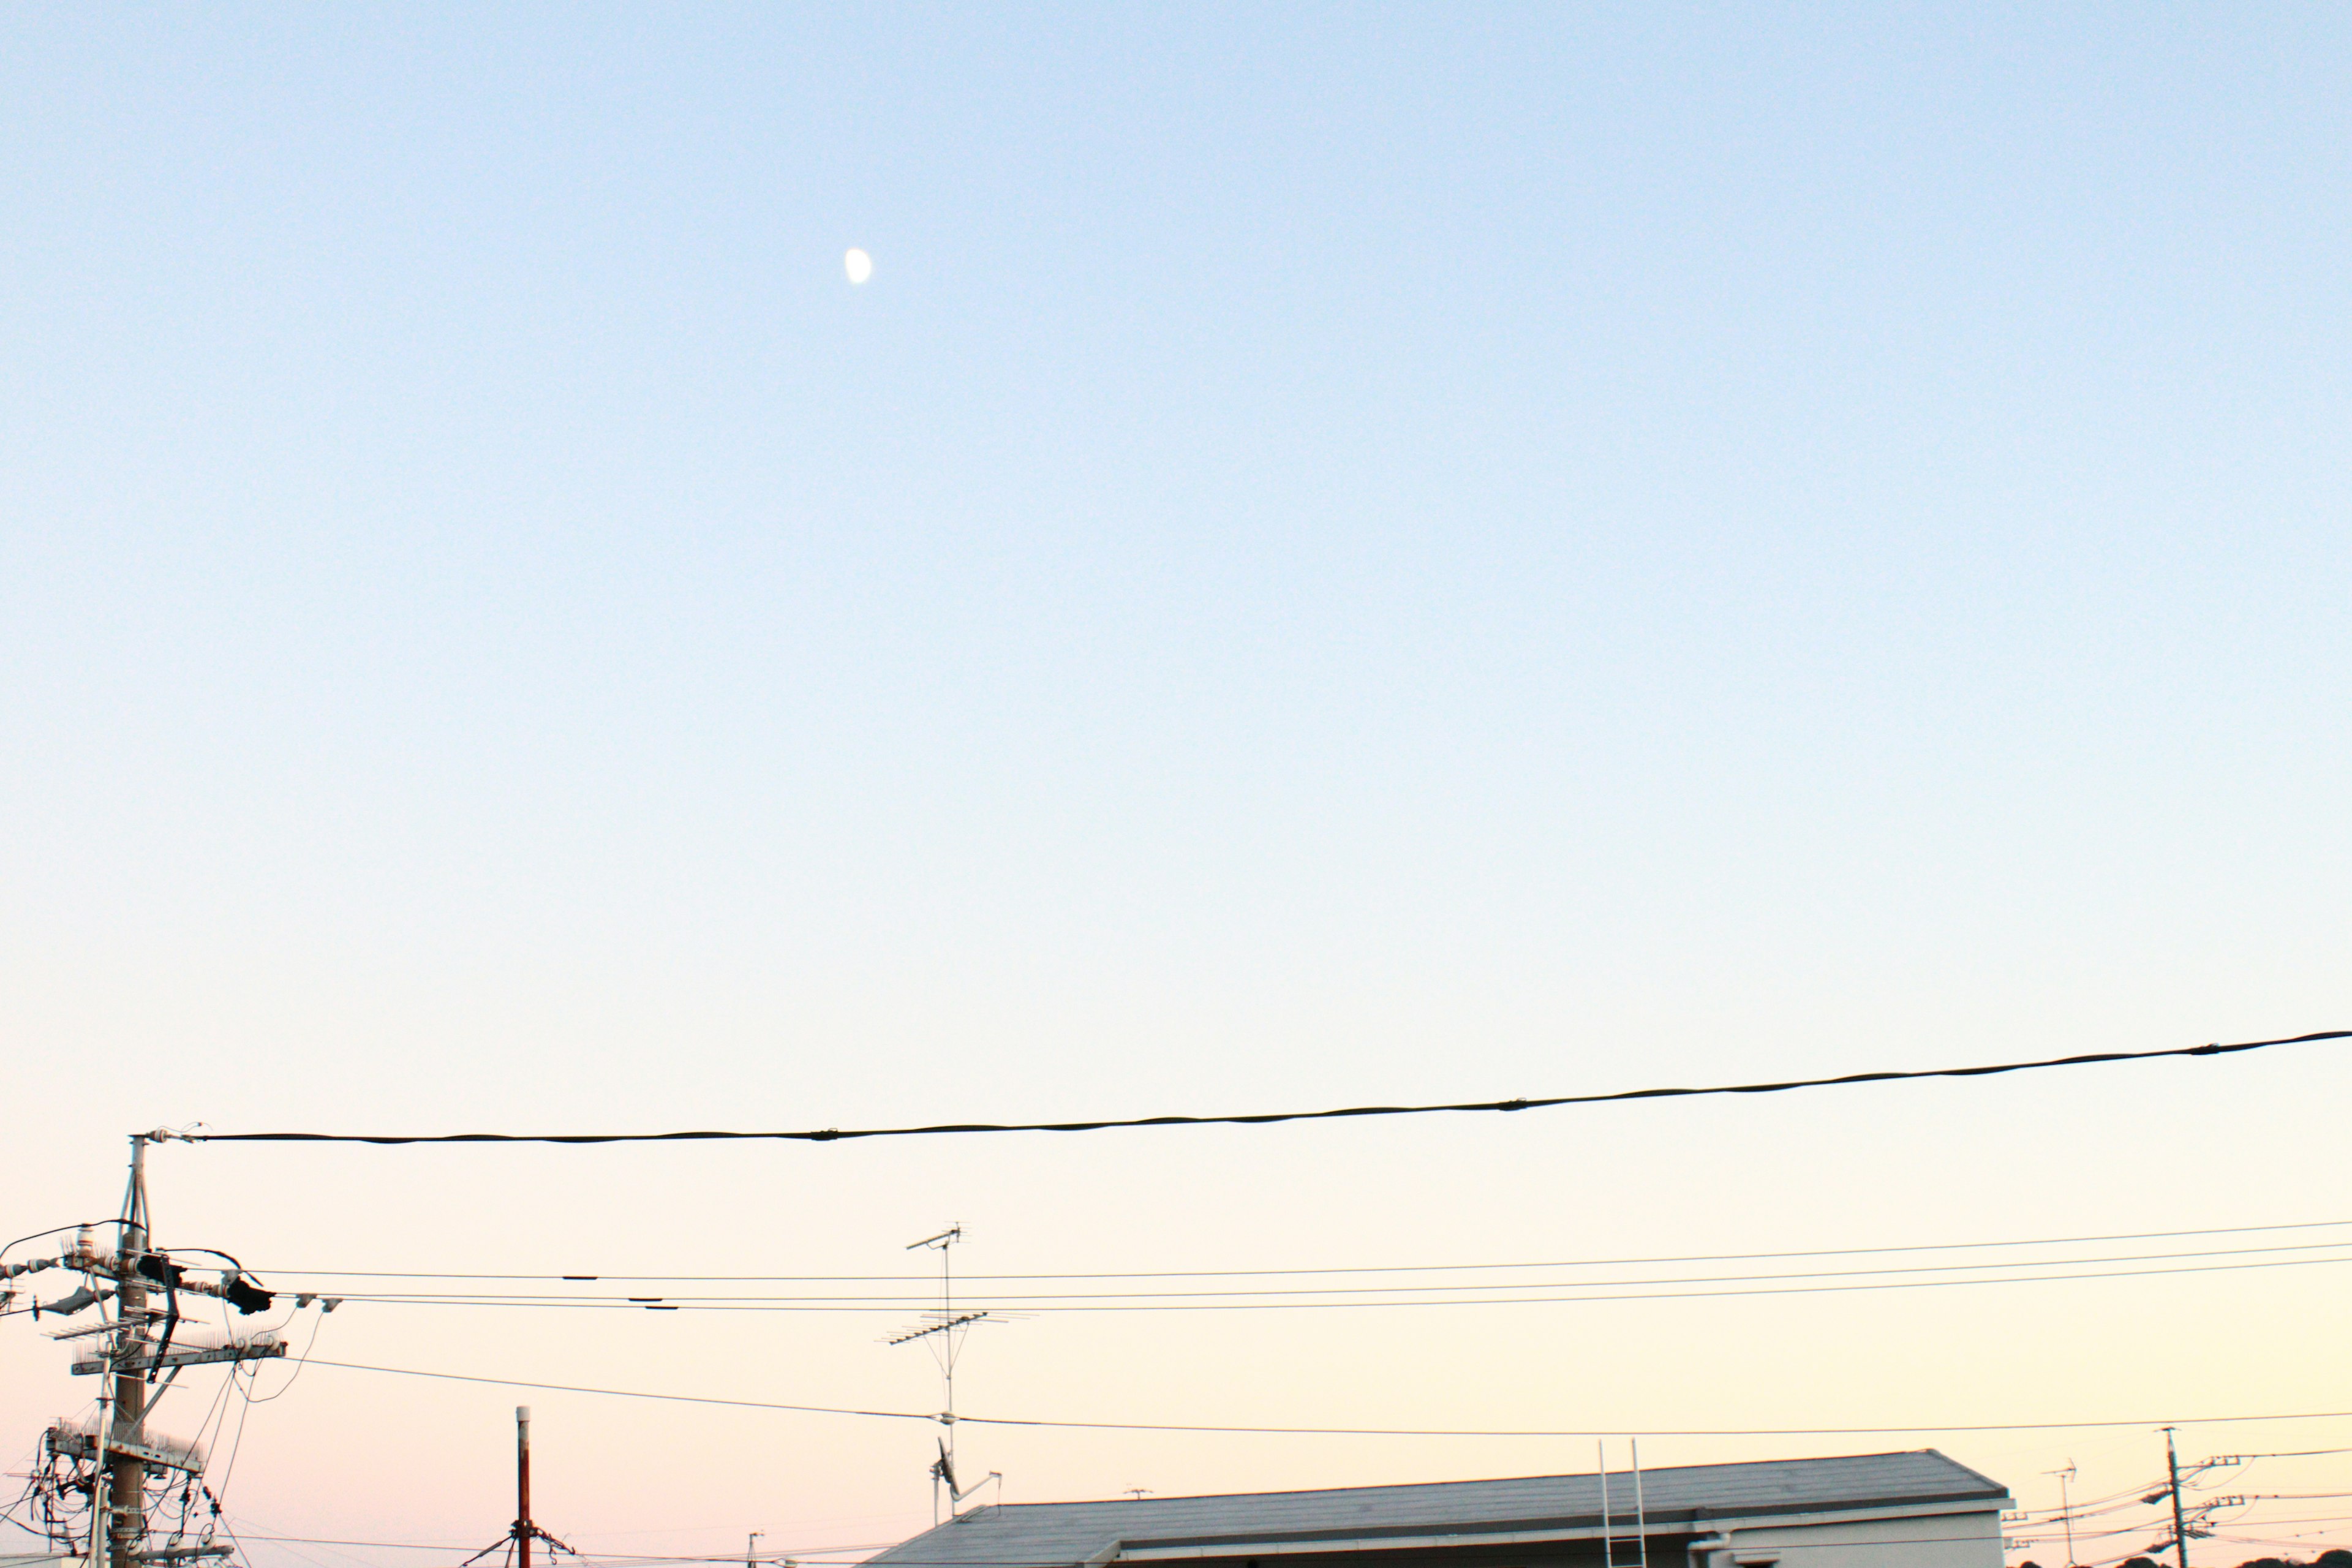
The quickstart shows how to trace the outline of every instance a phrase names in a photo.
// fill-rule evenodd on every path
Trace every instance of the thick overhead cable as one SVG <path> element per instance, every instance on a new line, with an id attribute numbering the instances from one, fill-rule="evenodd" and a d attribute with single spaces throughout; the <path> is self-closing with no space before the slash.
<path id="1" fill-rule="evenodd" d="M 2101 1052 L 2036 1060 L 1934 1069 L 1874 1071 L 1832 1077 L 1697 1088 L 1672 1087 L 1486 1102 L 1400 1106 L 1364 1106 L 1320 1110 L 1205 1116 L 1174 1115 L 1076 1121 L 1015 1123 L 955 1123 L 889 1128 L 789 1131 L 683 1131 L 656 1133 L 528 1134 L 488 1132 L 395 1135 L 284 1131 L 233 1133 L 191 1132 L 171 1135 L 190 1142 L 270 1142 L 359 1143 L 385 1145 L 435 1143 L 530 1143 L 580 1144 L 703 1141 L 831 1142 L 853 1139 L 1034 1131 L 1073 1132 L 1161 1126 L 1255 1125 L 1303 1121 L 1468 1112 L 1501 1112 L 1656 1099 L 1776 1093 L 1806 1089 L 1922 1079 L 1985 1077 L 2046 1068 L 2242 1053 L 2282 1045 L 2352 1038 L 2352 1031 L 2326 1031 L 2285 1038 L 2133 1052 Z"/>

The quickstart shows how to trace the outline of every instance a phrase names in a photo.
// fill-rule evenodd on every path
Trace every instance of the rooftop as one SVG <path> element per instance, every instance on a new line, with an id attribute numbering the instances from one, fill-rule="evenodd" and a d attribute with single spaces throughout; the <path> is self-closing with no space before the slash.
<path id="1" fill-rule="evenodd" d="M 1053 1568 L 1124 1553 L 1213 1554 L 1216 1546 L 1310 1550 L 1320 1541 L 1338 1548 L 1448 1537 L 1459 1546 L 1525 1531 L 1591 1529 L 1601 1521 L 1601 1477 L 1585 1474 L 1329 1489 L 982 1507 L 870 1559 L 895 1568 Z M 1822 1511 L 1960 1504 L 2006 1505 L 2006 1488 L 1931 1449 L 1892 1453 L 1644 1470 L 1642 1500 L 1652 1533 L 1687 1533 L 1717 1521 Z M 1631 1473 L 1610 1473 L 1610 1515 L 1631 1525 L 1634 1497 Z"/>

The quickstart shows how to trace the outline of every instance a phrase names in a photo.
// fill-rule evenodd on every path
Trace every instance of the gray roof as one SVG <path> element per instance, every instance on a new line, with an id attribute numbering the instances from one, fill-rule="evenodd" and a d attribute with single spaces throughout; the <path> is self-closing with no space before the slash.
<path id="1" fill-rule="evenodd" d="M 1587 1474 L 1334 1489 L 982 1507 L 868 1560 L 899 1568 L 1050 1568 L 1155 1549 L 1213 1555 L 1216 1547 L 1309 1550 L 1320 1540 L 1341 1551 L 1447 1536 L 1457 1545 L 1525 1531 L 1595 1529 L 1601 1521 L 1600 1477 Z M 1974 1502 L 1990 1509 L 2006 1504 L 2005 1487 L 1928 1448 L 1898 1453 L 1650 1469 L 1643 1473 L 1645 1514 L 1652 1532 L 1688 1533 L 1717 1521 L 1781 1514 Z M 1612 1519 L 1632 1523 L 1632 1477 L 1613 1471 L 1610 1479 Z"/>

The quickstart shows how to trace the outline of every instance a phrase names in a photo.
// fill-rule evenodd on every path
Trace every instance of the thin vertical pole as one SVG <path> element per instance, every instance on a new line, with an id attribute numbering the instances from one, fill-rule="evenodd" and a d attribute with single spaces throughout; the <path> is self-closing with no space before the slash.
<path id="1" fill-rule="evenodd" d="M 1646 1521 L 1643 1481 L 1638 1451 L 1638 1438 L 1630 1438 L 1633 1474 L 1636 1499 L 1638 1556 L 1639 1568 L 1648 1568 L 1646 1544 Z"/>
<path id="2" fill-rule="evenodd" d="M 946 1424 L 946 1439 L 949 1466 L 952 1470 L 956 1434 L 952 1418 L 955 1407 L 953 1387 L 956 1339 L 953 1319 L 951 1273 L 952 1247 L 960 1231 L 959 1226 L 952 1228 L 941 1245 L 942 1267 L 942 1322 L 950 1325 L 943 1330 L 941 1336 L 942 1345 L 945 1410 L 950 1418 Z M 952 1515 L 955 1502 L 950 1492 L 950 1510 Z"/>
<path id="3" fill-rule="evenodd" d="M 112 1380 L 101 1376 L 99 1398 L 91 1489 L 92 1501 L 89 1557 L 89 1568 L 109 1568 L 107 1515 L 109 1500 L 107 1490 L 108 1473 L 104 1436 L 110 1429 L 110 1396 L 107 1384 Z"/>
<path id="4" fill-rule="evenodd" d="M 1613 1568 L 1613 1542 L 1611 1536 L 1611 1516 L 1608 1479 L 1605 1451 L 1605 1439 L 1596 1439 L 1596 1447 L 1601 1501 L 1602 1539 L 1605 1568 Z"/>
<path id="5" fill-rule="evenodd" d="M 519 1568 L 530 1568 L 532 1537 L 535 1528 L 531 1521 L 530 1496 L 530 1406 L 518 1406 L 516 1410 L 518 1435 L 518 1515 L 514 1531 L 519 1546 Z"/>

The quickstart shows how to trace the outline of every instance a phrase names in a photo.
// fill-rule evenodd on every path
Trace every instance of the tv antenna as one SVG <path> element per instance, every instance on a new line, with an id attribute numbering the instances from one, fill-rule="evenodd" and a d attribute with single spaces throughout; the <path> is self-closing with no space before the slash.
<path id="1" fill-rule="evenodd" d="M 2067 1568 L 2074 1568 L 2075 1561 L 2072 1514 L 2069 1500 L 2069 1483 L 2077 1476 L 2075 1462 L 2070 1458 L 2066 1467 L 2044 1473 L 2057 1479 L 2060 1487 L 2062 1499 L 2060 1515 L 2064 1526 Z"/>
<path id="2" fill-rule="evenodd" d="M 954 1370 L 966 1334 L 972 1324 L 993 1321 L 988 1310 L 956 1310 L 952 1296 L 951 1247 L 964 1238 L 960 1221 L 946 1230 L 908 1246 L 907 1250 L 927 1249 L 939 1251 L 941 1260 L 940 1307 L 922 1313 L 924 1323 L 887 1337 L 886 1342 L 894 1345 L 929 1340 L 943 1380 L 943 1407 L 938 1418 L 946 1431 L 939 1442 L 939 1456 L 932 1465 L 934 1525 L 939 1522 L 940 1487 L 947 1489 L 949 1517 L 954 1517 L 957 1504 L 992 1479 L 1001 1485 L 1002 1474 L 994 1471 L 968 1488 L 959 1485 L 955 1468 Z"/>

